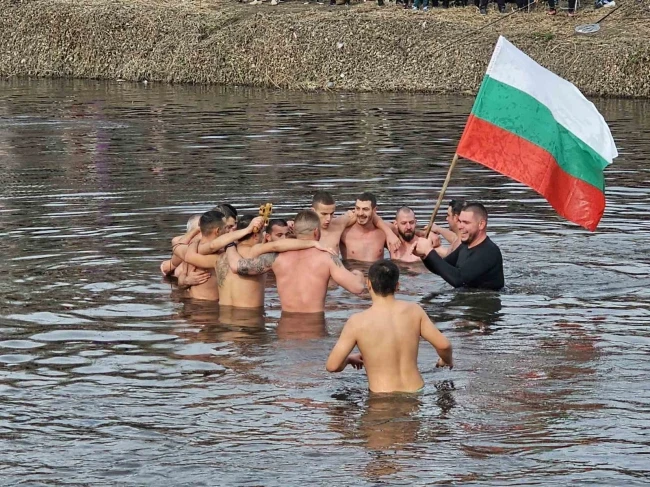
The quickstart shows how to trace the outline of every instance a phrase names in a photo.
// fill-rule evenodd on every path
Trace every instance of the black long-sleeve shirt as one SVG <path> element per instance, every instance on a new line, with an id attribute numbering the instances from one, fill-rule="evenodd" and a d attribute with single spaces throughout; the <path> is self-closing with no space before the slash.
<path id="1" fill-rule="evenodd" d="M 463 243 L 453 252 L 443 259 L 433 249 L 423 260 L 425 266 L 433 273 L 437 274 L 454 287 L 465 287 L 498 290 L 504 286 L 503 264 L 501 252 L 498 246 L 487 237 L 484 241 L 472 248 Z"/>

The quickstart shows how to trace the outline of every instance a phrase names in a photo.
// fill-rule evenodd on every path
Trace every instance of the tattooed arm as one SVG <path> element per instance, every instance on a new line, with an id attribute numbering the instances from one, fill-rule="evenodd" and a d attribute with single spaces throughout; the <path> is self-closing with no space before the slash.
<path id="1" fill-rule="evenodd" d="M 263 254 L 262 256 L 250 259 L 245 259 L 240 256 L 235 247 L 231 247 L 227 249 L 226 254 L 230 268 L 233 272 L 242 275 L 259 275 L 271 270 L 273 263 L 277 257 L 278 253 L 271 253 Z"/>
<path id="2" fill-rule="evenodd" d="M 331 260 L 329 261 L 330 275 L 335 282 L 353 294 L 360 294 L 365 288 L 363 275 L 359 270 L 349 271 L 344 267 L 339 257 L 335 256 L 331 256 Z"/>

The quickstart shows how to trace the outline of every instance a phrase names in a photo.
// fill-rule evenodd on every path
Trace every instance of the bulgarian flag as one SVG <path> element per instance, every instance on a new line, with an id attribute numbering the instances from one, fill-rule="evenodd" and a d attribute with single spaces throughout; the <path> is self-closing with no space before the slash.
<path id="1" fill-rule="evenodd" d="M 604 211 L 605 205 L 603 169 L 619 155 L 607 124 L 593 104 L 586 99 L 574 85 L 542 67 L 504 38 L 500 36 L 457 150 L 458 155 L 486 166 L 530 187 L 546 198 L 553 208 L 562 216 L 592 231 L 596 229 Z"/>

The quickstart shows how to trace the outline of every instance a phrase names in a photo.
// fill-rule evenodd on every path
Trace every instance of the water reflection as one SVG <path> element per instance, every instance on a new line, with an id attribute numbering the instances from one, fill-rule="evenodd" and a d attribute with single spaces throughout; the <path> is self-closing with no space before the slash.
<path id="1" fill-rule="evenodd" d="M 279 321 L 278 320 L 276 331 L 278 338 L 285 339 L 303 340 L 321 338 L 327 336 L 327 329 L 325 317 L 325 313 L 298 313 L 282 311 Z"/>
<path id="2" fill-rule="evenodd" d="M 498 293 L 456 291 L 418 264 L 401 266 L 400 298 L 420 303 L 453 343 L 456 366 L 452 372 L 435 369 L 435 351 L 422 343 L 418 362 L 427 386 L 422 396 L 389 398 L 370 397 L 362 370 L 328 376 L 323 365 L 347 317 L 369 305 L 367 293 L 357 297 L 337 288 L 329 289 L 325 315 L 307 316 L 281 314 L 276 288 L 269 286 L 265 311 L 244 311 L 183 299 L 159 276 L 158 263 L 169 256 L 169 238 L 182 232 L 188 217 L 228 200 L 244 213 L 272 200 L 276 217 L 291 216 L 307 206 L 315 188 L 333 191 L 342 212 L 362 190 L 376 192 L 382 217 L 392 219 L 398 206 L 409 205 L 421 216 L 431 212 L 473 99 L 398 94 L 306 94 L 237 89 L 67 81 L 0 80 L 0 231 L 4 254 L 0 296 L 0 394 L 3 400 L 0 435 L 12 441 L 2 478 L 7 485 L 69 482 L 72 471 L 79 483 L 204 485 L 208 484 L 292 485 L 301 483 L 377 485 L 564 483 L 627 485 L 646 479 L 650 392 L 647 352 L 650 336 L 650 295 L 647 290 L 650 248 L 648 141 L 648 101 L 598 100 L 622 154 L 607 171 L 607 208 L 598 232 L 591 234 L 559 218 L 542 198 L 508 179 L 463 160 L 454 172 L 448 197 L 484 200 L 490 212 L 490 235 L 503 251 L 508 289 Z"/>

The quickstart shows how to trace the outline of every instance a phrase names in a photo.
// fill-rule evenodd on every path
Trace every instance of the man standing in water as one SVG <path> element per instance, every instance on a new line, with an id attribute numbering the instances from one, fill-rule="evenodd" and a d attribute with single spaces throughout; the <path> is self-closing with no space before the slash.
<path id="1" fill-rule="evenodd" d="M 374 263 L 369 270 L 367 284 L 372 300 L 372 305 L 368 310 L 352 315 L 346 323 L 336 344 L 328 357 L 326 367 L 329 372 L 340 372 L 349 364 L 358 369 L 365 367 L 370 391 L 379 393 L 398 392 L 417 392 L 423 388 L 424 383 L 418 369 L 417 361 L 420 337 L 429 342 L 437 350 L 439 357 L 436 367 L 453 366 L 452 351 L 451 344 L 434 325 L 419 304 L 395 299 L 394 295 L 398 288 L 399 270 L 396 264 L 388 260 L 381 260 Z M 356 345 L 361 354 L 349 355 Z"/>
<path id="2" fill-rule="evenodd" d="M 450 229 L 445 229 L 440 227 L 436 224 L 432 225 L 431 232 L 442 236 L 450 245 L 446 247 L 439 246 L 435 247 L 436 251 L 441 257 L 445 257 L 454 251 L 461 244 L 460 233 L 458 227 L 458 220 L 463 207 L 465 203 L 461 200 L 451 200 L 447 210 L 446 220 Z"/>
<path id="3" fill-rule="evenodd" d="M 185 261 L 182 265 L 187 266 L 188 272 L 192 270 L 192 264 L 187 259 L 197 248 L 201 244 L 209 244 L 219 236 L 224 230 L 226 225 L 224 213 L 212 210 L 205 213 L 199 219 L 200 239 L 192 241 L 184 255 Z M 191 298 L 195 299 L 216 301 L 219 299 L 219 295 L 214 268 L 210 267 L 197 266 L 202 268 L 211 275 L 206 282 L 196 285 L 191 286 L 187 291 L 187 295 Z"/>
<path id="4" fill-rule="evenodd" d="M 486 235 L 488 216 L 485 207 L 479 203 L 467 203 L 463 208 L 459 217 L 459 228 L 461 243 L 457 249 L 443 259 L 434 250 L 430 241 L 426 239 L 420 238 L 417 243 L 415 252 L 421 257 L 426 267 L 432 272 L 440 276 L 452 286 L 498 290 L 504 287 L 503 263 L 500 248 Z"/>
<path id="5" fill-rule="evenodd" d="M 384 257 L 384 248 L 390 239 L 389 250 L 398 249 L 401 244 L 400 240 L 396 237 L 391 228 L 383 223 L 376 213 L 376 198 L 372 193 L 364 192 L 356 200 L 354 213 L 356 217 L 356 222 L 344 230 L 341 236 L 341 253 L 344 260 L 354 260 L 366 262 L 373 262 Z M 378 228 L 375 222 L 381 221 L 382 228 Z"/>
<path id="6" fill-rule="evenodd" d="M 229 246 L 227 253 L 230 269 L 241 276 L 256 276 L 273 269 L 277 282 L 277 287 L 283 312 L 304 313 L 323 313 L 328 283 L 330 277 L 338 284 L 350 292 L 358 295 L 364 290 L 363 275 L 360 271 L 348 271 L 337 257 L 313 248 L 282 253 L 268 253 L 256 258 L 244 259 L 233 246 Z M 312 210 L 299 212 L 294 221 L 294 232 L 298 241 L 320 240 L 320 220 Z"/>
<path id="7" fill-rule="evenodd" d="M 239 275 L 230 269 L 228 259 L 221 257 L 216 265 L 216 274 L 220 298 L 220 306 L 230 306 L 240 308 L 264 308 L 264 302 L 266 279 L 266 273 L 255 275 Z M 243 258 L 253 259 L 271 252 L 279 252 L 298 251 L 315 248 L 325 256 L 331 255 L 323 248 L 316 238 L 306 239 L 288 239 L 284 238 L 273 242 L 262 243 L 263 237 L 262 232 L 256 233 L 252 232 L 240 240 L 236 247 L 237 251 Z M 237 230 L 246 229 L 255 218 L 251 215 L 245 215 L 239 218 Z"/>
<path id="8" fill-rule="evenodd" d="M 391 259 L 406 262 L 419 262 L 420 258 L 413 253 L 417 242 L 416 233 L 417 235 L 417 221 L 414 212 L 411 208 L 405 206 L 400 208 L 397 212 L 395 220 L 395 225 L 401 244 L 397 251 L 391 251 L 390 254 Z M 436 234 L 430 233 L 429 238 L 431 240 L 433 247 L 437 249 L 440 245 L 439 238 Z"/>
<path id="9" fill-rule="evenodd" d="M 356 211 L 349 211 L 335 219 L 333 215 L 336 209 L 335 201 L 331 194 L 325 191 L 320 191 L 314 194 L 312 202 L 312 209 L 318 216 L 320 221 L 321 241 L 323 245 L 332 249 L 338 253 L 342 235 L 347 228 L 353 226 L 357 221 L 357 216 Z M 395 249 L 399 247 L 399 241 L 394 234 L 391 229 L 380 217 L 373 213 L 371 224 L 367 227 L 379 228 L 384 235 L 389 247 Z"/>

